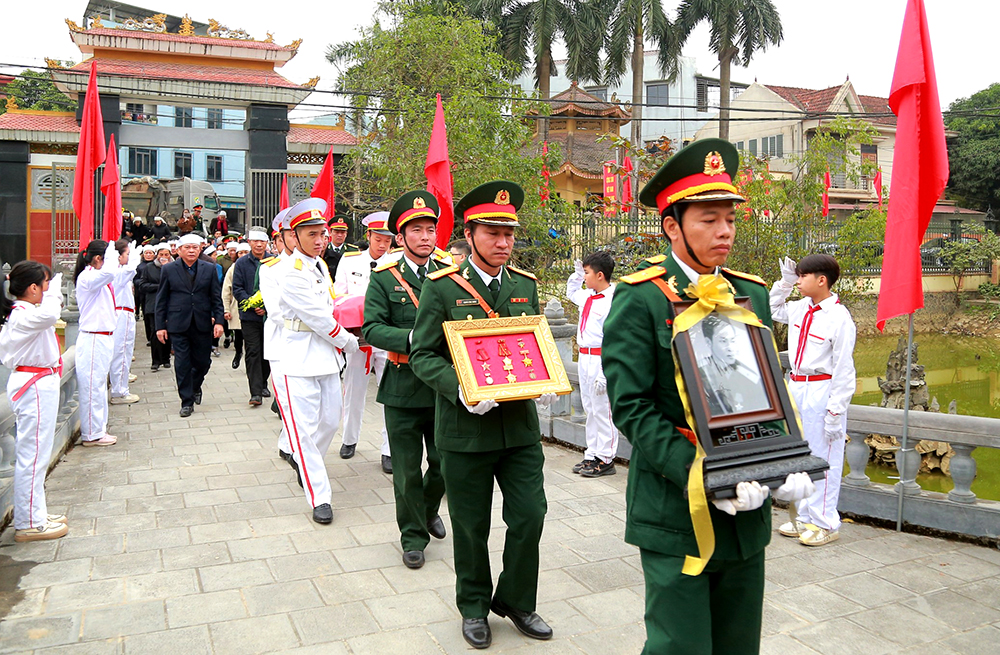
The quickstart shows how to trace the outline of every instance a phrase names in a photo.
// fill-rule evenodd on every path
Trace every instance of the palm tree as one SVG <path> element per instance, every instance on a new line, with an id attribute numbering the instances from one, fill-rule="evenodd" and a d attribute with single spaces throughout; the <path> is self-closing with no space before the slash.
<path id="1" fill-rule="evenodd" d="M 680 49 L 696 26 L 703 21 L 708 21 L 711 28 L 710 47 L 718 57 L 720 68 L 720 113 L 719 138 L 729 139 L 730 99 L 730 65 L 747 66 L 756 51 L 764 51 L 770 45 L 778 45 L 783 37 L 781 21 L 777 10 L 771 0 L 682 0 L 675 24 L 676 37 L 675 54 L 679 54 Z M 676 68 L 676 57 L 672 63 Z"/>

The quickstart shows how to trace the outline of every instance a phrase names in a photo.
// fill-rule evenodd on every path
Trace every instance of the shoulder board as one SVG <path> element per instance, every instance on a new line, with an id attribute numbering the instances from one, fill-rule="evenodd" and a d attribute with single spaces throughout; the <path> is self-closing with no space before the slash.
<path id="1" fill-rule="evenodd" d="M 358 250 L 354 251 L 345 252 L 342 257 L 347 257 L 360 255 L 361 251 Z"/>
<path id="2" fill-rule="evenodd" d="M 722 271 L 733 276 L 760 284 L 766 288 L 768 287 L 767 283 L 761 278 L 755 275 L 725 268 L 723 268 Z"/>
<path id="3" fill-rule="evenodd" d="M 277 258 L 273 256 L 261 260 L 261 264 L 265 264 Z"/>
<path id="4" fill-rule="evenodd" d="M 396 261 L 391 261 L 385 262 L 374 269 L 373 272 L 380 272 L 394 267 L 398 264 L 398 260 Z"/>
<path id="5" fill-rule="evenodd" d="M 263 261 L 262 264 L 267 265 L 265 266 L 271 267 L 277 264 L 282 260 L 277 257 L 272 257 Z"/>
<path id="6" fill-rule="evenodd" d="M 435 280 L 456 273 L 460 270 L 458 266 L 453 265 L 438 270 L 430 273 L 427 276 L 428 279 Z"/>
<path id="7" fill-rule="evenodd" d="M 301 259 L 295 259 L 295 261 L 294 265 L 295 269 L 299 271 L 303 270 L 303 266 L 302 261 Z"/>
<path id="8" fill-rule="evenodd" d="M 537 281 L 539 279 L 535 275 L 527 271 L 522 270 L 512 266 L 508 265 L 507 268 L 511 271 Z"/>
<path id="9" fill-rule="evenodd" d="M 657 255 L 649 257 L 645 261 L 651 264 L 660 264 L 666 260 L 666 255 L 661 253 Z"/>
<path id="10" fill-rule="evenodd" d="M 652 266 L 645 269 L 622 277 L 621 280 L 626 283 L 632 285 L 648 281 L 661 276 L 666 273 L 666 269 L 660 266 Z"/>
<path id="11" fill-rule="evenodd" d="M 402 247 L 398 247 L 396 248 L 390 249 L 389 253 L 390 252 L 392 254 L 404 251 Z"/>

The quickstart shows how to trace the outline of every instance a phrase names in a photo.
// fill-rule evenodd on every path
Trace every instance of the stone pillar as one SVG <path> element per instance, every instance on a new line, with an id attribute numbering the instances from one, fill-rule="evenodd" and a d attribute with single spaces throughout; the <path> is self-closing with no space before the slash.
<path id="1" fill-rule="evenodd" d="M 976 476 L 977 470 L 977 462 L 970 456 L 975 447 L 958 443 L 952 444 L 955 454 L 950 461 L 950 474 L 954 483 L 954 489 L 948 494 L 948 498 L 953 501 L 965 504 L 971 504 L 976 502 L 976 495 L 972 492 L 970 487 Z"/>
<path id="2" fill-rule="evenodd" d="M 849 440 L 846 445 L 845 456 L 851 469 L 847 476 L 843 479 L 843 483 L 849 485 L 859 487 L 869 486 L 870 482 L 870 478 L 865 474 L 866 466 L 870 457 L 870 448 L 866 442 L 863 435 L 853 434 L 848 435 Z"/>
<path id="3" fill-rule="evenodd" d="M 28 165 L 30 157 L 29 144 L 25 141 L 0 141 L 0 262 L 13 264 L 25 258 L 27 254 L 27 237 Z"/>
<path id="4" fill-rule="evenodd" d="M 565 312 L 560 302 L 553 297 L 546 305 L 543 312 L 548 323 L 556 344 L 558 352 L 568 376 L 571 380 L 576 380 L 573 395 L 579 396 L 579 386 L 577 364 L 573 361 L 572 340 L 577 330 L 576 324 L 570 324 L 565 317 Z M 572 408 L 570 396 L 561 396 L 549 407 L 551 416 L 567 416 L 571 414 Z"/>

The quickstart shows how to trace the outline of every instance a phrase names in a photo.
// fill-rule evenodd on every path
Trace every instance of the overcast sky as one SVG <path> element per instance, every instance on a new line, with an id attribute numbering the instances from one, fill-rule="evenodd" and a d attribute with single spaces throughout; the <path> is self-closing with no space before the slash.
<path id="1" fill-rule="evenodd" d="M 888 96 L 906 0 L 774 0 L 781 15 L 786 37 L 781 45 L 757 56 L 746 69 L 733 69 L 733 80 L 820 89 L 840 84 L 849 76 L 859 94 Z M 281 3 L 259 0 L 132 0 L 135 4 L 175 15 L 189 14 L 195 21 L 206 22 L 212 17 L 229 27 L 246 29 L 254 38 L 263 39 L 270 30 L 278 43 L 286 44 L 300 38 L 304 40 L 297 56 L 279 71 L 291 80 L 302 83 L 317 75 L 321 76 L 320 89 L 334 88 L 337 72 L 323 57 L 328 44 L 356 38 L 358 27 L 370 24 L 376 0 L 337 0 L 325 3 Z M 925 0 L 943 107 L 998 81 L 996 37 L 1000 6 L 995 0 Z M 0 64 L 42 64 L 45 57 L 79 61 L 82 56 L 70 39 L 64 17 L 82 23 L 85 1 L 49 0 L 41 5 L 30 2 L 5 2 L 5 29 L 0 44 Z M 698 73 L 717 77 L 717 60 L 707 47 L 708 31 L 703 26 L 690 40 L 684 54 L 696 57 Z M 664 0 L 664 8 L 672 17 L 678 0 Z M 334 103 L 330 95 L 314 95 L 310 102 Z"/>

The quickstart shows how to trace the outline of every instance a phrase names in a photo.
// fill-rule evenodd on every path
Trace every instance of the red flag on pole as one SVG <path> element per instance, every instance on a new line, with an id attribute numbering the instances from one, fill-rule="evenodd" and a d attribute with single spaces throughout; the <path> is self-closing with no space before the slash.
<path id="1" fill-rule="evenodd" d="M 102 239 L 109 241 L 116 241 L 121 235 L 123 223 L 122 210 L 122 195 L 114 135 L 112 135 L 109 142 L 101 184 L 101 188 L 105 198 L 105 208 L 102 232 Z"/>
<path id="2" fill-rule="evenodd" d="M 542 155 L 543 155 L 542 170 L 541 174 L 543 179 L 542 187 L 540 193 L 541 203 L 544 208 L 546 202 L 550 197 L 549 183 L 550 181 L 550 173 L 547 166 L 546 158 L 548 151 L 547 141 L 543 142 Z"/>
<path id="3" fill-rule="evenodd" d="M 881 168 L 879 168 L 876 173 L 874 177 L 873 183 L 875 187 L 879 205 L 879 209 L 882 210 L 883 206 L 882 172 Z"/>
<path id="4" fill-rule="evenodd" d="M 827 217 L 829 214 L 829 190 L 831 186 L 831 176 L 829 170 L 826 170 L 824 178 L 824 190 L 822 196 L 822 216 Z"/>
<path id="5" fill-rule="evenodd" d="M 624 210 L 628 210 L 633 201 L 632 186 L 632 181 L 631 174 L 634 169 L 630 157 L 625 156 L 623 166 L 624 173 L 623 177 L 621 202 Z"/>
<path id="6" fill-rule="evenodd" d="M 335 187 L 333 154 L 332 145 L 312 189 L 311 197 L 324 199 L 327 203 L 327 209 L 323 217 L 328 220 L 333 217 L 335 210 Z M 284 202 L 288 203 L 287 192 L 287 177 L 283 188 L 284 198 Z"/>
<path id="7" fill-rule="evenodd" d="M 922 268 L 919 249 L 934 209 L 949 177 L 949 168 L 943 122 L 938 94 L 930 40 L 923 0 L 908 0 L 889 100 L 890 107 L 898 118 L 894 151 L 895 166 L 891 181 L 884 254 L 877 314 L 877 328 L 882 331 L 888 319 L 913 312 L 923 307 Z"/>
<path id="8" fill-rule="evenodd" d="M 94 236 L 94 174 L 106 157 L 106 150 L 102 116 L 96 78 L 96 63 L 92 63 L 82 114 L 81 129 L 76 168 L 74 179 L 73 208 L 80 222 L 80 250 L 85 249 Z"/>
<path id="9" fill-rule="evenodd" d="M 424 169 L 427 180 L 427 191 L 434 195 L 440 205 L 440 214 L 437 230 L 437 246 L 443 249 L 448 247 L 454 227 L 453 184 L 451 173 L 451 165 L 448 152 L 446 126 L 440 94 L 437 94 L 435 115 L 430 142 Z"/>
<path id="10" fill-rule="evenodd" d="M 279 201 L 279 211 L 286 209 L 290 207 L 287 173 L 283 175 L 282 184 Z"/>

